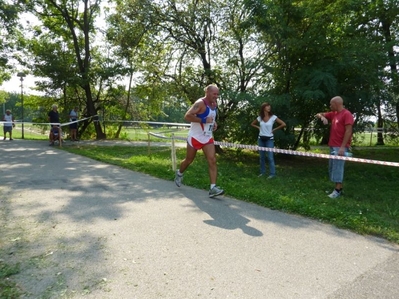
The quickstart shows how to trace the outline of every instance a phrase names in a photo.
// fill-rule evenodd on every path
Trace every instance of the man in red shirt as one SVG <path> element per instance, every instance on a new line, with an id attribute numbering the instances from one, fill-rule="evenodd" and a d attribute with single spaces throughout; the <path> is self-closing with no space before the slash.
<path id="1" fill-rule="evenodd" d="M 330 136 L 328 144 L 330 148 L 330 154 L 345 156 L 350 147 L 352 136 L 352 131 L 354 120 L 352 113 L 343 107 L 343 99 L 338 96 L 331 98 L 330 105 L 331 112 L 323 113 L 319 113 L 315 116 L 322 120 L 324 124 L 328 124 L 329 120 L 331 123 Z M 345 161 L 337 159 L 330 159 L 329 164 L 329 172 L 330 180 L 335 183 L 335 188 L 332 193 L 328 195 L 331 198 L 337 198 L 342 194 L 344 170 Z"/>

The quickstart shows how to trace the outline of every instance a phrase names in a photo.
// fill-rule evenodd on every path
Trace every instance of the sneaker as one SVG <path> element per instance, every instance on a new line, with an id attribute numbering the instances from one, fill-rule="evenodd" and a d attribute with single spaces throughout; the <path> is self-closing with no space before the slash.
<path id="1" fill-rule="evenodd" d="M 216 186 L 214 186 L 209 192 L 209 197 L 212 198 L 217 196 L 220 195 L 224 194 L 224 190 L 223 190 Z"/>
<path id="2" fill-rule="evenodd" d="M 181 187 L 182 182 L 183 178 L 183 175 L 179 175 L 177 171 L 176 170 L 175 180 L 174 178 L 175 184 L 179 187 Z"/>
<path id="3" fill-rule="evenodd" d="M 334 191 L 330 194 L 327 196 L 333 199 L 338 198 L 341 194 L 341 192 L 339 192 L 334 189 Z"/>
<path id="4" fill-rule="evenodd" d="M 257 176 L 260 177 L 264 176 L 264 174 L 262 173 Z"/>
<path id="5" fill-rule="evenodd" d="M 272 179 L 275 178 L 275 175 L 270 175 L 266 178 L 268 179 Z"/>

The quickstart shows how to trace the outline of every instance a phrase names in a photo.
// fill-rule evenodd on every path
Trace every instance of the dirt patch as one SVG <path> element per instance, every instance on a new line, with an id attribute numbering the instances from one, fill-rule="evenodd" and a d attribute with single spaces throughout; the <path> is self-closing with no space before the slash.
<path id="1" fill-rule="evenodd" d="M 10 277 L 17 283 L 19 291 L 23 294 L 22 298 L 68 298 L 88 294 L 94 289 L 106 289 L 106 280 L 97 272 L 87 267 L 87 263 L 98 263 L 97 258 L 104 255 L 104 243 L 102 238 L 96 238 L 74 223 L 69 223 L 65 221 L 58 215 L 56 210 L 51 211 L 35 201 L 30 202 L 25 200 L 30 195 L 23 192 L 13 192 L 2 187 L 1 200 L 0 254 L 2 259 L 11 265 L 18 265 L 19 273 Z"/>

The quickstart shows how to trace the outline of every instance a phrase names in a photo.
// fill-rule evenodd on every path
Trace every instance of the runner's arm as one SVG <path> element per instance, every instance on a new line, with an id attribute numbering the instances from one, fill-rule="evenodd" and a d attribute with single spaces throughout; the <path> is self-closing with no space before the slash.
<path id="1" fill-rule="evenodd" d="M 203 101 L 200 99 L 195 102 L 186 113 L 184 119 L 189 122 L 192 122 L 203 123 L 203 119 L 197 116 L 197 115 L 202 113 L 205 112 L 206 108 L 206 107 Z M 205 122 L 209 122 L 207 118 Z"/>

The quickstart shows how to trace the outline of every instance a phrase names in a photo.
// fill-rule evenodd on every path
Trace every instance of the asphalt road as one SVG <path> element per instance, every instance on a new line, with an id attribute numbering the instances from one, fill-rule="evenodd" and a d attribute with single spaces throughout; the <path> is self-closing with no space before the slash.
<path id="1" fill-rule="evenodd" d="M 271 210 L 225 196 L 215 199 L 208 198 L 207 192 L 184 186 L 177 188 L 172 180 L 166 181 L 65 152 L 56 147 L 49 147 L 47 141 L 9 140 L 0 142 L 1 250 L 1 259 L 9 264 L 20 262 L 20 273 L 13 276 L 25 298 L 161 298 L 180 299 L 203 298 L 305 298 L 335 299 L 340 298 L 399 298 L 399 247 L 381 239 L 359 235 L 312 220 Z"/>

